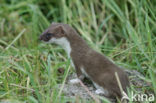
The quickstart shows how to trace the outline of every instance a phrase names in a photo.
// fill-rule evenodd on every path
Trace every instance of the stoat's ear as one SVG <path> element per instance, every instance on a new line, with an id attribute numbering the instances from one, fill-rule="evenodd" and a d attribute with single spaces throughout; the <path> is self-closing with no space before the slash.
<path id="1" fill-rule="evenodd" d="M 65 34 L 66 33 L 65 28 L 61 25 L 55 27 L 55 32 L 59 34 Z"/>

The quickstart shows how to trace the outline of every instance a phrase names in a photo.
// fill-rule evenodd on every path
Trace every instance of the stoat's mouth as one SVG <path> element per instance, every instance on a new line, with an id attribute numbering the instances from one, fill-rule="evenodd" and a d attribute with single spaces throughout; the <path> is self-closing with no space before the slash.
<path id="1" fill-rule="evenodd" d="M 47 44 L 58 45 L 56 43 L 51 41 L 51 40 L 46 41 L 44 40 L 40 40 L 44 43 Z"/>

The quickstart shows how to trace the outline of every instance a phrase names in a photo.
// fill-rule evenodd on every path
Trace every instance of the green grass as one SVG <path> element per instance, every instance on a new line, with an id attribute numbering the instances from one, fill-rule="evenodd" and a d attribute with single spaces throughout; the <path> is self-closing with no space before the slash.
<path id="1" fill-rule="evenodd" d="M 10 100 L 13 102 L 42 103 L 61 103 L 59 102 L 66 103 L 66 101 L 73 101 L 76 99 L 65 97 L 57 86 L 60 83 L 64 83 L 68 75 L 73 72 L 69 64 L 69 60 L 67 60 L 67 56 L 61 48 L 57 46 L 49 45 L 39 42 L 38 39 L 39 35 L 49 26 L 51 22 L 61 22 L 69 24 L 75 28 L 91 47 L 100 51 L 111 59 L 117 64 L 131 70 L 136 70 L 144 75 L 143 80 L 152 84 L 150 86 L 141 88 L 142 92 L 153 91 L 156 93 L 156 5 L 156 0 L 50 0 L 1 0 L 0 3 L 0 100 Z M 57 73 L 58 68 L 65 68 L 65 74 L 60 76 Z M 133 84 L 132 87 L 135 91 L 135 87 Z M 57 100 L 61 97 L 60 101 Z"/>

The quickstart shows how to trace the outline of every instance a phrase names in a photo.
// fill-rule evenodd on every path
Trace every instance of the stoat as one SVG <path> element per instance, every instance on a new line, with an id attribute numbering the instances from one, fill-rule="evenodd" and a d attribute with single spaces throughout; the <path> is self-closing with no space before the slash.
<path id="1" fill-rule="evenodd" d="M 93 83 L 97 89 L 96 91 L 97 95 L 99 93 L 105 93 L 107 96 L 112 97 L 117 97 L 121 99 L 122 98 L 122 94 L 119 87 L 115 74 L 115 72 L 117 73 L 122 87 L 124 92 L 127 93 L 127 87 L 129 87 L 129 81 L 128 77 L 124 71 L 123 70 L 108 59 L 105 56 L 89 47 L 88 45 L 72 27 L 67 24 L 59 23 L 52 23 L 42 34 L 40 37 L 40 41 L 41 40 L 48 43 L 54 43 L 59 45 L 63 47 L 63 48 L 71 59 L 73 66 L 76 70 L 77 75 L 78 79 L 71 80 L 72 82 L 76 82 L 78 80 L 82 80 L 85 78 L 83 77 L 88 77 Z"/>

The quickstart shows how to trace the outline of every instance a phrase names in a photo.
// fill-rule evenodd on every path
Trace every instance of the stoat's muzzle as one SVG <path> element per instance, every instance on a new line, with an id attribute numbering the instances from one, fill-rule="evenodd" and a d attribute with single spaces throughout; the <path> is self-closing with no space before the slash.
<path id="1" fill-rule="evenodd" d="M 52 35 L 51 33 L 48 33 L 40 35 L 39 40 L 41 40 L 47 42 L 51 39 Z"/>

